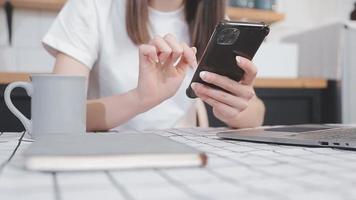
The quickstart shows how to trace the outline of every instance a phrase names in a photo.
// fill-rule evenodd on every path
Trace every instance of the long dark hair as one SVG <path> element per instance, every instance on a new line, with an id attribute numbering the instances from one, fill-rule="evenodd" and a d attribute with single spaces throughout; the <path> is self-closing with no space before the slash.
<path id="1" fill-rule="evenodd" d="M 191 45 L 197 47 L 198 51 L 197 56 L 200 57 L 213 31 L 216 24 L 220 21 L 224 19 L 225 15 L 225 8 L 226 4 L 225 0 L 185 0 L 185 17 L 189 27 L 191 41 Z M 135 43 L 137 45 L 147 43 L 150 39 L 148 28 L 149 24 L 148 19 L 148 0 L 127 0 L 126 7 L 126 27 L 128 35 L 134 44 Z"/>

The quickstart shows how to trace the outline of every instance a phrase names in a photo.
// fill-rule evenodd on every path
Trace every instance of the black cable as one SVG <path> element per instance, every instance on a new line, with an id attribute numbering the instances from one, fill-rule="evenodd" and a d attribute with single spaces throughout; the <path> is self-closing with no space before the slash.
<path id="1" fill-rule="evenodd" d="M 58 182 L 57 173 L 55 172 L 50 173 L 52 174 L 53 185 L 54 187 L 55 200 L 60 200 L 62 199 L 61 194 L 60 188 Z"/>
<path id="2" fill-rule="evenodd" d="M 26 132 L 23 132 L 14 150 L 7 160 L 4 162 L 0 164 L 0 175 L 2 171 L 5 167 L 12 159 L 15 155 L 17 151 L 21 144 L 23 138 Z"/>
<path id="3" fill-rule="evenodd" d="M 4 7 L 6 15 L 7 26 L 8 30 L 8 40 L 10 46 L 12 43 L 12 27 L 13 11 L 14 10 L 13 6 L 10 1 L 6 1 Z"/>
<path id="4" fill-rule="evenodd" d="M 119 182 L 115 180 L 115 179 L 111 174 L 109 171 L 105 171 L 105 173 L 107 176 L 112 185 L 120 192 L 125 199 L 132 200 L 134 199 Z"/>

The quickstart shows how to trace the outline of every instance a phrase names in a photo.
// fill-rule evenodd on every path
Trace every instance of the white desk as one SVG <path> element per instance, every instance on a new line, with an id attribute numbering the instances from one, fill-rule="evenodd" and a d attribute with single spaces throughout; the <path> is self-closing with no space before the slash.
<path id="1" fill-rule="evenodd" d="M 37 200 L 103 199 L 189 199 L 279 199 L 283 200 L 290 199 L 356 199 L 356 152 L 337 150 L 326 148 L 312 148 L 283 146 L 219 140 L 215 135 L 217 129 L 193 129 L 178 130 L 173 129 L 165 131 L 153 131 L 156 133 L 195 147 L 208 153 L 209 159 L 207 168 L 157 169 L 69 173 L 41 173 L 24 171 L 15 165 L 22 151 L 31 144 L 25 141 L 20 143 L 15 155 L 9 163 L 6 162 L 16 149 L 21 133 L 3 133 L 0 137 L 0 163 L 2 163 L 0 175 L 0 200 L 26 199 Z"/>

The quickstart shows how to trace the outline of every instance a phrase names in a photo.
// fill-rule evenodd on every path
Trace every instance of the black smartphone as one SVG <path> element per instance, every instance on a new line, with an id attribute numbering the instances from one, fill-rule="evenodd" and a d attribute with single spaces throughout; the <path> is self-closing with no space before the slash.
<path id="1" fill-rule="evenodd" d="M 240 68 L 237 65 L 235 57 L 240 56 L 252 60 L 261 44 L 269 33 L 269 26 L 263 23 L 252 23 L 228 21 L 221 21 L 216 27 L 209 41 L 199 62 L 198 67 L 192 79 L 191 83 L 194 82 L 202 83 L 211 87 L 223 90 L 223 89 L 211 84 L 205 82 L 200 78 L 199 73 L 202 71 L 207 71 L 222 75 L 238 82 L 243 78 L 244 71 Z M 191 98 L 197 98 L 190 84 L 186 91 L 187 96 Z"/>

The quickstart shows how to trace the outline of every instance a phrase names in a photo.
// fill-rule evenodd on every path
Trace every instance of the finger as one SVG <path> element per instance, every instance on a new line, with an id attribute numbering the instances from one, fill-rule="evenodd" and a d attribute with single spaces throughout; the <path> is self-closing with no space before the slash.
<path id="1" fill-rule="evenodd" d="M 203 101 L 209 105 L 213 108 L 213 112 L 216 117 L 224 121 L 227 121 L 235 118 L 238 114 L 242 112 L 237 109 L 218 101 L 208 96 L 197 93 L 196 95 Z"/>
<path id="2" fill-rule="evenodd" d="M 245 58 L 238 56 L 236 57 L 237 65 L 242 68 L 245 72 L 244 76 L 241 82 L 246 85 L 253 85 L 253 83 L 256 77 L 257 73 L 257 69 L 255 65 L 249 60 Z"/>
<path id="3" fill-rule="evenodd" d="M 180 60 L 177 65 L 176 67 L 176 71 L 177 69 L 178 73 L 183 74 L 183 73 L 185 74 L 188 69 L 190 65 L 186 60 L 187 59 L 180 59 Z"/>
<path id="4" fill-rule="evenodd" d="M 165 40 L 163 38 L 159 37 L 156 37 L 152 40 L 151 40 L 150 44 L 154 45 L 156 48 L 159 56 L 159 60 L 161 64 L 164 64 L 170 56 L 172 52 L 172 50 Z"/>
<path id="5" fill-rule="evenodd" d="M 141 61 L 151 63 L 159 63 L 159 60 L 157 54 L 156 49 L 155 47 L 151 45 L 144 44 L 139 46 L 139 57 Z"/>
<path id="6" fill-rule="evenodd" d="M 242 98 L 234 96 L 228 93 L 218 90 L 211 88 L 199 83 L 193 83 L 192 86 L 192 88 L 196 94 L 198 94 L 202 96 L 206 96 L 222 103 L 230 106 L 241 111 L 246 109 L 248 105 L 248 101 Z"/>
<path id="7" fill-rule="evenodd" d="M 241 111 L 238 110 L 230 106 L 220 102 L 212 98 L 205 96 L 200 97 L 202 100 L 212 107 L 213 107 L 213 111 L 216 116 L 216 117 L 227 120 L 235 118 Z"/>
<path id="8" fill-rule="evenodd" d="M 197 62 L 196 56 L 193 48 L 190 48 L 186 43 L 182 43 L 181 45 L 183 48 L 183 53 L 184 61 L 185 59 L 187 63 L 194 69 L 196 69 L 198 65 Z"/>
<path id="9" fill-rule="evenodd" d="M 197 53 L 197 48 L 196 47 L 192 47 L 193 50 L 196 55 Z"/>
<path id="10" fill-rule="evenodd" d="M 254 90 L 249 86 L 243 85 L 227 77 L 217 74 L 206 71 L 203 71 L 199 74 L 203 81 L 217 86 L 224 89 L 237 96 L 249 100 L 255 96 Z"/>
<path id="11" fill-rule="evenodd" d="M 190 65 L 186 62 L 182 60 L 177 64 L 176 68 L 178 73 L 183 74 L 185 74 L 188 69 Z"/>
<path id="12" fill-rule="evenodd" d="M 163 39 L 165 40 L 172 50 L 170 61 L 168 62 L 171 62 L 167 64 L 171 65 L 174 65 L 177 61 L 182 55 L 183 51 L 183 47 L 179 44 L 175 37 L 171 34 L 167 34 Z"/>

